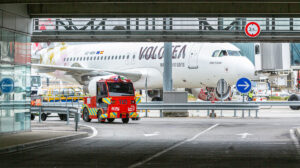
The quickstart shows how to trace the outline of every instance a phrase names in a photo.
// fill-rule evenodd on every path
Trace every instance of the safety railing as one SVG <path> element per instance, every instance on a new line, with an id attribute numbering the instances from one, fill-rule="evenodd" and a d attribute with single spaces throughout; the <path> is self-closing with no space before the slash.
<path id="1" fill-rule="evenodd" d="M 64 114 L 66 115 L 66 119 L 67 125 L 69 125 L 70 115 L 73 114 L 75 119 L 74 118 L 75 126 L 75 131 L 77 131 L 78 127 L 78 123 L 80 120 L 80 112 L 78 108 L 77 107 L 63 106 L 48 106 L 44 105 L 40 106 L 31 106 L 31 114 L 38 113 L 39 117 L 39 122 L 41 122 L 42 116 L 42 115 L 46 115 L 47 118 L 47 113 L 51 113 Z"/>

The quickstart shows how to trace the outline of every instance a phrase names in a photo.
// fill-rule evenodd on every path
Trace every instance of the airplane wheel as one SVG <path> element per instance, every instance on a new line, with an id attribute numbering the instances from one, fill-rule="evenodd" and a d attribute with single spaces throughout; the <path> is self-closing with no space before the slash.
<path id="1" fill-rule="evenodd" d="M 122 122 L 125 124 L 127 124 L 129 122 L 129 118 L 122 118 Z"/>
<path id="2" fill-rule="evenodd" d="M 42 113 L 41 115 L 41 119 L 42 121 L 46 121 L 47 117 L 47 114 L 46 113 Z"/>
<path id="3" fill-rule="evenodd" d="M 35 115 L 33 114 L 31 114 L 31 120 L 34 120 L 35 119 Z"/>
<path id="4" fill-rule="evenodd" d="M 83 120 L 87 122 L 90 122 L 91 120 L 89 117 L 89 112 L 87 108 L 84 108 L 83 111 Z"/>
<path id="5" fill-rule="evenodd" d="M 106 120 L 110 123 L 111 123 L 116 119 L 112 118 L 109 118 Z"/>

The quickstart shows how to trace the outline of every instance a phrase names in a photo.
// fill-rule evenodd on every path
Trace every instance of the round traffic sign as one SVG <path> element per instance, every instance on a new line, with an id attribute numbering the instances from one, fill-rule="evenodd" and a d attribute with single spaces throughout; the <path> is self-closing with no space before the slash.
<path id="1" fill-rule="evenodd" d="M 241 93 L 248 93 L 251 89 L 251 81 L 249 79 L 245 78 L 241 78 L 237 81 L 236 86 L 237 90 Z"/>
<path id="2" fill-rule="evenodd" d="M 8 93 L 13 92 L 14 88 L 14 81 L 10 78 L 3 78 L 0 82 L 0 91 L 3 93 Z"/>
<path id="3" fill-rule="evenodd" d="M 250 22 L 246 25 L 245 30 L 245 34 L 250 37 L 257 37 L 260 33 L 261 29 L 258 23 L 254 22 Z"/>

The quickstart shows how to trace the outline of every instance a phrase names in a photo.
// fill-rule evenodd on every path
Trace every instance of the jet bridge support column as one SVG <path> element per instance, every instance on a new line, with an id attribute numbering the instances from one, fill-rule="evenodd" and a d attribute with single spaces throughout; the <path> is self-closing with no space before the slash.
<path id="1" fill-rule="evenodd" d="M 187 93 L 185 92 L 177 92 L 173 91 L 172 69 L 172 43 L 170 42 L 165 42 L 164 45 L 164 63 L 163 82 L 163 99 L 164 103 L 186 103 L 187 101 Z M 173 111 L 168 110 L 164 110 L 163 115 L 165 117 L 186 117 L 189 115 L 188 114 L 187 110 L 171 110 Z"/>
<path id="2" fill-rule="evenodd" d="M 170 42 L 165 42 L 164 45 L 164 64 L 163 81 L 163 90 L 164 92 L 168 91 L 172 91 L 173 87 L 172 78 L 172 43 Z"/>

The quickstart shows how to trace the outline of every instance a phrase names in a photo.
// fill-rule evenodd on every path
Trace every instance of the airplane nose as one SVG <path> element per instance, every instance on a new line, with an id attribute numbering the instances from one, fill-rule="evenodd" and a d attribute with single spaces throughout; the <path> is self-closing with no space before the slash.
<path id="1" fill-rule="evenodd" d="M 241 77 L 245 77 L 251 80 L 255 78 L 255 68 L 253 64 L 248 58 L 244 57 L 243 57 L 241 61 L 238 65 L 238 70 L 237 68 L 238 76 Z"/>

